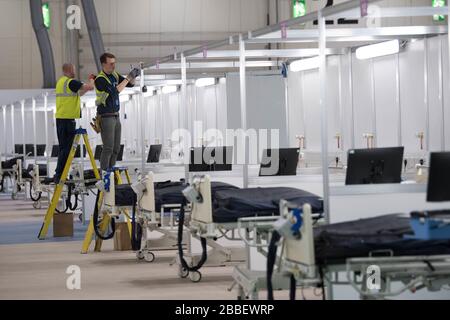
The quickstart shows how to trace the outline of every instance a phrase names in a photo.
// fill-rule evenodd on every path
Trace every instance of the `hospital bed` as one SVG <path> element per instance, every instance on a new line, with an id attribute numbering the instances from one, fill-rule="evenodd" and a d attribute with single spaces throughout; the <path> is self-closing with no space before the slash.
<path id="1" fill-rule="evenodd" d="M 295 289 L 310 287 L 322 289 L 322 297 L 326 298 L 324 286 L 349 285 L 356 291 L 361 299 L 383 299 L 397 296 L 406 291 L 415 292 L 422 289 L 436 291 L 450 286 L 450 240 L 446 239 L 429 240 L 423 239 L 415 239 L 410 217 L 400 214 L 394 214 L 328 225 L 321 225 L 314 228 L 310 215 L 310 210 L 305 205 L 300 212 L 302 224 L 295 227 L 293 223 L 288 222 L 292 217 L 292 209 L 297 207 L 291 205 L 277 220 L 269 223 L 255 220 L 244 222 L 253 224 L 259 239 L 271 239 L 265 242 L 245 239 L 247 246 L 268 245 L 268 262 L 267 271 L 254 271 L 242 266 L 236 267 L 233 272 L 233 278 L 238 287 L 238 299 L 250 298 L 259 299 L 258 292 L 263 289 L 269 289 L 268 298 L 273 300 L 273 289 L 290 289 L 290 298 L 295 298 Z M 271 245 L 281 247 L 281 254 L 277 256 Z M 380 273 L 379 283 L 374 277 L 378 269 Z"/>
<path id="2" fill-rule="evenodd" d="M 18 167 L 17 164 L 19 160 L 23 162 L 23 156 L 19 157 L 14 157 L 0 162 L 0 192 L 2 192 L 6 190 L 4 189 L 5 183 L 5 179 L 9 177 L 12 183 L 13 179 L 17 174 L 16 172 Z"/>
<path id="3" fill-rule="evenodd" d="M 189 213 L 190 209 L 188 205 L 184 203 L 184 197 L 182 191 L 188 186 L 183 179 L 179 181 L 170 181 L 154 182 L 154 177 L 153 172 L 149 172 L 145 177 L 139 177 L 138 182 L 127 186 L 123 186 L 122 190 L 115 190 L 116 194 L 114 198 L 117 199 L 117 192 L 125 193 L 132 189 L 137 195 L 136 205 L 131 201 L 120 204 L 134 207 L 133 208 L 131 220 L 132 222 L 132 236 L 133 248 L 136 252 L 137 258 L 151 262 L 156 258 L 152 251 L 163 250 L 178 250 L 178 225 L 179 223 L 178 218 L 182 205 L 184 214 Z M 188 229 L 182 231 L 184 240 L 181 241 L 182 248 L 191 251 L 190 233 Z M 212 182 L 213 190 L 236 188 L 236 187 L 225 183 L 217 182 Z M 151 232 L 159 233 L 163 236 L 156 238 L 149 237 Z M 110 202 L 110 206 L 118 206 L 118 201 Z M 188 276 L 180 270 L 179 274 L 182 278 Z M 108 197 L 113 200 L 112 196 Z"/>
<path id="4" fill-rule="evenodd" d="M 313 207 L 313 211 L 320 216 L 322 210 L 322 199 L 316 195 L 300 189 L 280 187 L 264 188 L 231 189 L 219 190 L 213 188 L 209 176 L 195 176 L 192 185 L 183 191 L 183 193 L 192 206 L 188 227 L 192 234 L 202 242 L 202 255 L 190 255 L 187 262 L 182 249 L 179 245 L 178 262 L 181 270 L 186 275 L 194 273 L 190 280 L 201 278 L 199 270 L 207 261 L 209 265 L 230 265 L 234 266 L 244 263 L 248 256 L 248 251 L 242 247 L 226 247 L 219 244 L 216 240 L 221 237 L 230 240 L 242 240 L 242 236 L 238 235 L 244 230 L 247 238 L 253 230 L 248 225 L 237 222 L 241 217 L 256 217 L 266 219 L 278 214 L 278 204 L 280 199 L 286 198 L 298 204 L 311 203 Z M 183 209 L 180 213 L 179 231 L 181 232 L 184 218 Z M 207 253 L 207 245 L 214 248 Z"/>
<path id="5" fill-rule="evenodd" d="M 273 289 L 290 289 L 290 297 L 295 298 L 296 287 L 311 287 L 322 288 L 322 297 L 332 299 L 333 295 L 326 297 L 324 287 L 332 295 L 334 285 L 347 285 L 354 289 L 361 299 L 382 299 L 395 297 L 407 292 L 415 293 L 420 290 L 436 291 L 450 289 L 450 210 L 419 211 L 408 214 L 387 214 L 375 217 L 324 225 L 319 223 L 313 228 L 310 205 L 301 206 L 282 200 L 280 204 L 280 216 L 272 221 L 262 221 L 257 218 L 241 218 L 238 222 L 252 225 L 258 236 L 252 239 L 241 236 L 248 247 L 267 248 L 267 272 L 256 272 L 247 267 L 239 266 L 234 269 L 233 277 L 238 287 L 238 297 L 258 299 L 258 290 L 268 289 L 268 298 L 273 300 Z M 430 176 L 428 182 L 427 201 L 450 201 L 448 182 L 450 178 L 450 153 L 432 153 L 430 157 Z M 277 255 L 277 247 L 281 248 L 281 253 Z"/>
<path id="6" fill-rule="evenodd" d="M 63 213 L 70 209 L 73 211 L 77 209 L 81 200 L 80 195 L 87 195 L 95 188 L 95 183 L 98 181 L 95 177 L 93 170 L 91 169 L 84 170 L 82 165 L 79 163 L 74 163 L 69 174 L 69 178 L 66 182 L 65 187 L 60 200 L 56 209 L 57 213 Z M 53 179 L 47 177 L 46 165 L 43 169 L 41 164 L 35 164 L 29 171 L 30 193 L 30 197 L 33 202 L 33 207 L 39 210 L 42 206 L 42 194 L 47 194 L 47 199 L 50 204 L 51 195 L 52 195 L 56 186 Z"/>

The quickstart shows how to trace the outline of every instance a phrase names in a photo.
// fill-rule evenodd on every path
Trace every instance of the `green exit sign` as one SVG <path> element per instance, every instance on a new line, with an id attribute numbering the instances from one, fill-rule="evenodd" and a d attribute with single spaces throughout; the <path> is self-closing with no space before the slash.
<path id="1" fill-rule="evenodd" d="M 440 7 L 444 7 L 446 3 L 446 1 L 444 0 L 432 0 L 432 7 L 435 8 Z M 443 15 L 433 15 L 433 20 L 436 21 L 443 21 L 445 20 L 445 16 Z"/>
<path id="2" fill-rule="evenodd" d="M 50 12 L 49 3 L 47 2 L 42 4 L 42 11 L 44 26 L 48 29 L 50 28 L 51 22 Z"/>
<path id="3" fill-rule="evenodd" d="M 293 18 L 298 18 L 296 17 L 304 16 L 306 13 L 306 0 L 292 0 L 292 10 Z"/>

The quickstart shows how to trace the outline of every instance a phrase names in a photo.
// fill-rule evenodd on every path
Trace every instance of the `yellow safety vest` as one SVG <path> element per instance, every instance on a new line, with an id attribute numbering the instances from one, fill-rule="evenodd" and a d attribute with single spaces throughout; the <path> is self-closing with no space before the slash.
<path id="1" fill-rule="evenodd" d="M 105 106 L 106 101 L 109 95 L 110 94 L 105 91 L 101 91 L 96 88 L 98 87 L 95 88 L 96 92 L 96 106 L 100 106 L 101 105 Z M 97 75 L 96 79 L 101 77 L 106 79 L 106 80 L 110 85 L 112 84 L 108 76 L 102 71 Z M 112 73 L 112 74 L 116 79 L 117 83 L 119 80 L 119 75 L 115 72 Z"/>
<path id="2" fill-rule="evenodd" d="M 80 98 L 79 94 L 71 91 L 69 87 L 69 83 L 74 80 L 66 76 L 62 76 L 58 81 L 56 87 L 56 112 L 55 117 L 58 119 L 77 119 L 81 117 L 81 109 Z"/>

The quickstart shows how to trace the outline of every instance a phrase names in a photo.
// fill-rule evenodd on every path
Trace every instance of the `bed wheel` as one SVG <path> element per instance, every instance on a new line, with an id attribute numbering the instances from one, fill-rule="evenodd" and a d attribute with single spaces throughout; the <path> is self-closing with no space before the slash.
<path id="1" fill-rule="evenodd" d="M 154 261 L 155 259 L 155 255 L 151 252 L 144 252 L 144 258 L 146 262 L 150 262 L 149 263 Z"/>
<path id="2" fill-rule="evenodd" d="M 178 267 L 178 274 L 180 278 L 184 278 L 188 277 L 189 273 L 189 271 L 180 265 Z"/>
<path id="3" fill-rule="evenodd" d="M 140 250 L 136 252 L 136 256 L 138 260 L 143 260 L 144 258 L 144 253 Z"/>
<path id="4" fill-rule="evenodd" d="M 41 209 L 42 207 L 41 201 L 34 201 L 33 204 L 33 208 L 37 209 Z"/>
<path id="5" fill-rule="evenodd" d="M 202 276 L 200 272 L 198 271 L 193 271 L 189 273 L 189 277 L 192 282 L 196 283 L 201 281 Z"/>

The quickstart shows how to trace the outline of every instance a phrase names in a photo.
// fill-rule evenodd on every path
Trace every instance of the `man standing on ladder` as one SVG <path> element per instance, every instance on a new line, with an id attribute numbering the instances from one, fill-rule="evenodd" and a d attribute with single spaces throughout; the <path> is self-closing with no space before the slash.
<path id="1" fill-rule="evenodd" d="M 140 70 L 136 68 L 132 69 L 126 78 L 122 76 L 115 71 L 116 60 L 114 55 L 110 53 L 105 53 L 99 58 L 103 69 L 97 76 L 95 80 L 97 115 L 96 122 L 98 131 L 100 131 L 103 145 L 100 161 L 101 170 L 106 171 L 114 167 L 120 150 L 121 134 L 121 125 L 119 115 L 120 105 L 119 94 L 126 87 L 133 87 L 135 78 L 140 74 Z"/>
<path id="2" fill-rule="evenodd" d="M 84 95 L 87 92 L 94 89 L 94 77 L 90 76 L 87 84 L 75 79 L 75 68 L 73 64 L 69 63 L 65 63 L 62 68 L 63 75 L 58 81 L 56 87 L 56 122 L 57 134 L 59 145 L 59 149 L 57 165 L 53 179 L 56 184 L 58 184 L 69 154 L 74 138 L 76 127 L 75 119 L 81 118 L 81 110 L 80 97 Z"/>

